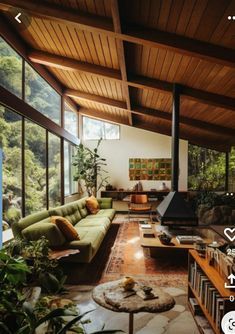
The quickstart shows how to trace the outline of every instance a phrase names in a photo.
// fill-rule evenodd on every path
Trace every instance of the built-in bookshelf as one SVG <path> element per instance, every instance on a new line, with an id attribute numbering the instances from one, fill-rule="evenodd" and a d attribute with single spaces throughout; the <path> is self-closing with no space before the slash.
<path id="1" fill-rule="evenodd" d="M 190 250 L 189 253 L 188 287 L 188 306 L 193 315 L 200 332 L 204 334 L 221 334 L 221 325 L 220 327 L 221 320 L 224 314 L 232 310 L 233 304 L 229 299 L 230 295 L 234 295 L 234 292 L 224 287 L 225 281 L 224 279 L 215 268 L 209 265 L 207 259 L 201 258 L 195 250 Z"/>

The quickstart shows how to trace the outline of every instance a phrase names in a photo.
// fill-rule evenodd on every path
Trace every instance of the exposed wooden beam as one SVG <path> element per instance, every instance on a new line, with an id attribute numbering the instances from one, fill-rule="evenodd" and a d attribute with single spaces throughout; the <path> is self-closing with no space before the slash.
<path id="1" fill-rule="evenodd" d="M 106 17 L 97 16 L 76 10 L 67 9 L 57 6 L 59 5 L 48 4 L 41 1 L 40 3 L 32 1 L 18 0 L 0 0 L 0 9 L 6 11 L 13 7 L 24 9 L 29 14 L 36 17 L 40 16 L 52 20 L 74 25 L 81 29 L 93 32 L 100 32 L 117 39 L 157 48 L 164 48 L 184 55 L 188 55 L 216 63 L 232 67 L 235 67 L 235 51 L 227 48 L 211 44 L 197 40 L 163 31 L 150 29 L 143 27 L 130 25 L 126 25 L 126 29 L 125 33 L 118 33 L 113 30 L 112 20 Z"/>
<path id="2" fill-rule="evenodd" d="M 113 80 L 117 81 L 122 82 L 122 76 L 120 71 L 101 66 L 82 62 L 70 58 L 54 55 L 41 51 L 30 51 L 28 54 L 29 59 L 34 62 L 48 66 L 53 67 L 59 68 L 66 70 L 79 71 L 92 74 Z M 195 100 L 205 104 L 211 105 L 215 107 L 219 107 L 235 111 L 235 99 L 230 97 L 203 91 L 198 89 L 193 88 L 181 85 L 182 95 L 191 100 Z M 170 94 L 172 91 L 173 84 L 169 82 L 145 77 L 133 74 L 129 76 L 127 82 L 129 86 L 141 89 L 145 89 L 149 90 L 166 92 Z"/>
<path id="3" fill-rule="evenodd" d="M 219 135 L 230 136 L 234 138 L 234 142 L 235 144 L 235 139 L 234 136 L 235 130 L 230 128 L 214 124 L 196 119 L 180 115 L 180 123 L 183 124 L 187 125 L 194 128 L 198 128 L 204 130 L 208 132 L 211 132 Z M 171 114 L 167 112 L 159 111 L 160 110 L 146 108 L 139 106 L 133 105 L 133 107 L 132 112 L 136 114 L 159 118 L 171 122 Z"/>
<path id="4" fill-rule="evenodd" d="M 219 107 L 235 111 L 235 98 L 230 97 L 213 93 L 200 90 L 182 85 L 180 85 L 182 93 L 181 94 L 182 97 L 185 97 L 190 100 L 196 101 L 216 107 Z M 154 79 L 136 75 L 130 75 L 128 83 L 129 85 L 137 88 L 158 91 L 162 91 L 166 92 L 171 93 L 173 86 L 173 84 L 165 81 Z"/>
<path id="5" fill-rule="evenodd" d="M 64 95 L 69 97 L 83 99 L 94 102 L 99 103 L 103 105 L 107 105 L 118 108 L 127 110 L 128 113 L 133 113 L 133 114 L 149 116 L 170 122 L 172 121 L 171 113 L 161 111 L 154 109 L 147 108 L 136 105 L 133 105 L 131 111 L 127 109 L 125 102 L 112 99 L 97 95 L 87 93 L 75 90 L 69 89 L 64 89 Z M 231 137 L 231 142 L 235 143 L 235 135 L 234 137 L 235 130 L 230 128 L 225 127 L 202 121 L 184 116 L 180 115 L 180 123 L 191 127 L 200 129 L 210 133 L 214 133 L 218 135 L 224 136 Z"/>
<path id="6" fill-rule="evenodd" d="M 201 41 L 171 33 L 166 31 L 162 31 L 131 24 L 126 24 L 126 30 L 123 34 L 123 39 L 136 44 L 148 45 L 148 47 L 165 49 L 185 55 L 195 57 L 207 61 L 223 65 L 224 66 L 235 67 L 235 50 Z"/>
<path id="7" fill-rule="evenodd" d="M 97 118 L 102 120 L 106 120 L 112 122 L 121 124 L 125 125 L 129 125 L 128 119 L 125 123 L 125 120 L 123 120 L 123 117 L 120 117 L 108 114 L 109 113 L 105 113 L 99 110 L 90 109 L 86 108 L 80 108 L 79 113 L 81 115 L 89 116 L 90 117 Z"/>
<path id="8" fill-rule="evenodd" d="M 7 11 L 12 7 L 23 9 L 28 14 L 35 17 L 41 17 L 55 21 L 61 22 L 67 24 L 72 24 L 81 29 L 86 30 L 98 32 L 103 32 L 108 34 L 109 30 L 112 36 L 113 32 L 113 27 L 112 20 L 107 17 L 102 17 L 98 16 L 72 9 L 66 9 L 57 5 L 58 4 L 47 3 L 43 1 L 37 2 L 39 1 L 15 0 L 0 0 L 0 10 Z"/>
<path id="9" fill-rule="evenodd" d="M 120 71 L 93 64 L 86 63 L 69 58 L 51 54 L 41 51 L 37 51 L 35 50 L 28 53 L 28 58 L 33 62 L 41 64 L 46 66 L 58 68 L 64 70 L 76 71 L 88 73 L 103 77 L 108 78 L 115 80 L 122 81 Z"/>
<path id="10" fill-rule="evenodd" d="M 201 138 L 197 136 L 192 136 L 189 140 L 189 136 L 184 130 L 180 132 L 180 139 L 187 140 L 192 144 L 224 152 L 230 151 L 231 147 L 226 141 L 220 139 L 216 139 L 212 142 L 209 140 L 205 140 L 205 138 Z M 80 114 L 83 115 L 113 122 L 126 125 L 129 125 L 129 123 L 124 121 L 118 117 L 113 116 L 98 110 L 83 108 L 82 107 L 79 111 Z M 154 124 L 147 124 L 133 118 L 133 127 L 140 128 L 145 130 L 150 131 L 169 136 L 171 136 L 171 126 L 166 126 Z"/>
<path id="11" fill-rule="evenodd" d="M 131 110 L 131 104 L 129 88 L 127 82 L 127 73 L 125 55 L 124 43 L 122 40 L 118 39 L 116 42 L 118 56 L 121 73 L 122 81 L 122 85 L 123 91 L 125 95 L 127 107 L 128 110 Z M 111 0 L 111 9 L 113 22 L 114 30 L 117 33 L 121 34 L 122 32 L 121 22 L 120 17 L 118 0 Z M 128 115 L 129 122 L 132 127 L 132 115 L 130 112 Z"/>
<path id="12" fill-rule="evenodd" d="M 70 96 L 68 97 L 83 99 L 106 105 L 123 109 L 127 109 L 126 104 L 125 102 L 112 99 L 96 95 L 83 92 L 75 90 L 69 89 L 65 89 L 64 94 L 66 96 Z"/>

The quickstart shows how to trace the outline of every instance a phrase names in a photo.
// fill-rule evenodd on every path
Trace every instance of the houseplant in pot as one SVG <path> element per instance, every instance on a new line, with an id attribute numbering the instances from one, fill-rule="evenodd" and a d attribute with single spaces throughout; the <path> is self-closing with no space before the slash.
<path id="1" fill-rule="evenodd" d="M 106 158 L 101 158 L 98 152 L 102 139 L 97 142 L 97 146 L 93 150 L 89 148 L 84 146 L 82 143 L 78 146 L 77 151 L 73 158 L 73 165 L 75 168 L 75 172 L 74 181 L 80 181 L 80 184 L 84 184 L 86 191 L 89 196 L 97 196 L 97 192 L 104 186 L 107 184 L 108 176 L 106 176 L 108 172 L 105 170 L 106 162 Z"/>

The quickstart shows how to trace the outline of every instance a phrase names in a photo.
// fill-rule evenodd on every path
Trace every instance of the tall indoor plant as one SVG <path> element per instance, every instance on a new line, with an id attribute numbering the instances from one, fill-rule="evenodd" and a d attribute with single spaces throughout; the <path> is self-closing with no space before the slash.
<path id="1" fill-rule="evenodd" d="M 77 151 L 73 158 L 73 165 L 75 168 L 75 172 L 74 181 L 82 181 L 84 185 L 89 196 L 96 196 L 98 191 L 107 183 L 108 176 L 104 175 L 108 173 L 103 167 L 107 165 L 105 158 L 101 158 L 98 152 L 99 147 L 101 143 L 102 139 L 99 139 L 96 146 L 93 150 L 89 148 L 84 146 L 82 143 L 78 146 Z"/>

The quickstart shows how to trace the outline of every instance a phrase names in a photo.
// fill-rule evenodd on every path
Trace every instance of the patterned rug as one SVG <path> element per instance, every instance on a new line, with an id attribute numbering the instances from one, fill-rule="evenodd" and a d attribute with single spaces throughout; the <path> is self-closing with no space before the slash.
<path id="1" fill-rule="evenodd" d="M 138 281 L 154 285 L 169 287 L 187 287 L 187 254 L 184 256 L 179 256 L 177 252 L 167 253 L 164 257 L 164 253 L 159 257 L 155 258 L 151 257 L 148 248 L 144 248 L 140 246 L 139 226 L 138 219 L 129 222 L 125 215 L 117 215 L 98 252 L 91 264 L 87 265 L 78 265 L 77 270 L 77 275 L 70 269 L 71 276 L 74 280 L 68 282 L 72 284 L 96 284 L 107 281 L 119 279 L 125 276 L 130 276 L 135 277 Z"/>

